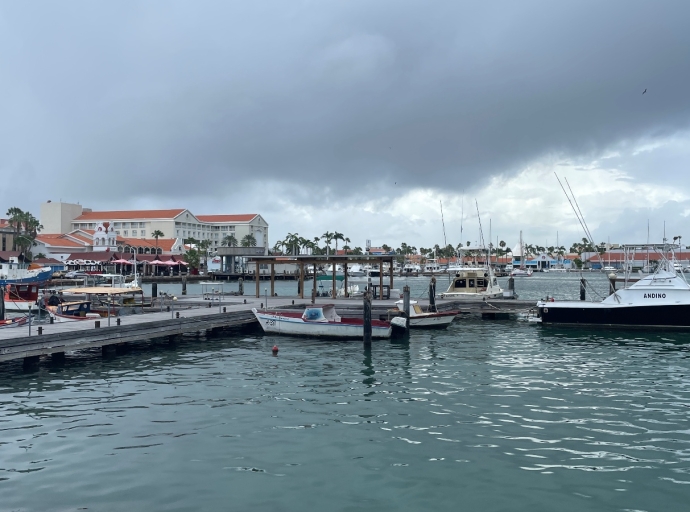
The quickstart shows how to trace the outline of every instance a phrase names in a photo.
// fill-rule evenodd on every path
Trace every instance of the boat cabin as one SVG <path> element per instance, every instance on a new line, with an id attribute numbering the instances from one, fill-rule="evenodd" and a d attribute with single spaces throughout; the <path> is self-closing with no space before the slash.
<path id="1" fill-rule="evenodd" d="M 5 301 L 19 301 L 36 302 L 38 299 L 38 284 L 9 284 L 5 290 Z"/>
<path id="2" fill-rule="evenodd" d="M 489 273 L 481 270 L 474 271 L 466 271 L 456 272 L 455 276 L 452 281 L 446 293 L 458 292 L 475 293 L 485 291 L 489 286 L 498 287 L 498 282 L 496 276 L 490 276 Z"/>
<path id="3" fill-rule="evenodd" d="M 91 301 L 75 301 L 73 302 L 63 302 L 57 306 L 56 314 L 66 316 L 84 317 L 91 312 Z"/>

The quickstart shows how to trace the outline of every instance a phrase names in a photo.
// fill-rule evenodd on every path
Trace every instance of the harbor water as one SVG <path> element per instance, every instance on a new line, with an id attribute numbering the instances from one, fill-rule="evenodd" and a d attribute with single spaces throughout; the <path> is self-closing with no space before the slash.
<path id="1" fill-rule="evenodd" d="M 687 509 L 690 488 L 690 333 L 554 329 L 518 322 L 460 318 L 448 330 L 414 332 L 408 342 L 376 342 L 368 350 L 360 343 L 268 336 L 255 332 L 134 344 L 125 352 L 104 357 L 99 350 L 69 354 L 63 364 L 46 361 L 26 372 L 19 361 L 0 365 L 0 510 L 33 511 L 59 510 L 158 511 L 234 510 L 271 511 L 379 511 L 386 510 L 663 511 Z M 579 297 L 578 275 L 554 276 L 546 274 L 516 283 L 520 298 Z M 603 293 L 608 285 L 605 278 L 590 276 Z M 412 293 L 422 293 L 428 281 L 421 280 Z M 281 348 L 276 358 L 270 352 L 274 343 Z"/>

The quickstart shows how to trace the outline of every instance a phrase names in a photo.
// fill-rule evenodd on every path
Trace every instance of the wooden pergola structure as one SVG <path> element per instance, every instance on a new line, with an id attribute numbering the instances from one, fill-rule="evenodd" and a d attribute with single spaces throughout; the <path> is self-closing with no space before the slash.
<path id="1" fill-rule="evenodd" d="M 313 265 L 313 291 L 316 295 L 317 285 L 317 266 L 332 264 L 332 289 L 336 291 L 336 265 L 343 266 L 345 296 L 348 297 L 348 279 L 347 270 L 349 264 L 379 264 L 379 294 L 382 299 L 384 282 L 383 263 L 389 263 L 389 287 L 393 289 L 393 263 L 396 257 L 395 255 L 380 255 L 374 256 L 356 255 L 333 255 L 327 256 L 299 255 L 297 256 L 262 256 L 252 257 L 248 261 L 255 264 L 256 297 L 260 298 L 260 265 L 270 265 L 270 276 L 271 296 L 275 295 L 275 264 L 295 264 L 299 266 L 299 284 L 300 298 L 304 298 L 304 288 L 305 266 Z"/>

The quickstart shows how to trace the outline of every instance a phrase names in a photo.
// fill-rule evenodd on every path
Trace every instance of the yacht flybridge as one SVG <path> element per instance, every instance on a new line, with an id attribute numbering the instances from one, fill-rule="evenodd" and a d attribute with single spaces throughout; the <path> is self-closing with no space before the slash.
<path id="1" fill-rule="evenodd" d="M 537 322 L 545 324 L 613 326 L 618 327 L 645 327 L 690 328 L 690 286 L 683 275 L 678 273 L 672 264 L 673 258 L 668 259 L 669 245 L 653 245 L 649 247 L 661 252 L 662 261 L 655 272 L 624 288 L 613 293 L 600 302 L 570 301 L 538 302 Z M 628 249 L 641 246 L 624 246 Z M 671 251 L 678 246 L 670 246 Z"/>
<path id="2" fill-rule="evenodd" d="M 440 298 L 447 299 L 466 300 L 503 297 L 503 291 L 498 284 L 497 278 L 493 274 L 493 272 L 490 267 L 478 267 L 472 268 L 468 267 L 456 272 L 451 278 L 450 284 L 446 292 L 440 294 Z"/>

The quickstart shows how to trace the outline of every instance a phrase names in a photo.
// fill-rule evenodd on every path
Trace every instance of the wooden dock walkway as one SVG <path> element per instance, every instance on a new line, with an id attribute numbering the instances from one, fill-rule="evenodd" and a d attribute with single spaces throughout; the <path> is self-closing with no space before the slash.
<path id="1" fill-rule="evenodd" d="M 28 326 L 0 329 L 0 361 L 24 359 L 25 363 L 37 362 L 41 356 L 55 354 L 63 355 L 69 351 L 109 346 L 164 337 L 258 324 L 250 309 L 262 307 L 263 298 L 245 297 L 222 301 L 219 308 L 218 302 L 211 303 L 211 307 L 198 307 L 201 302 L 190 296 L 188 303 L 180 300 L 172 310 L 119 317 L 111 317 L 109 327 L 107 318 L 60 323 L 33 323 L 30 336 Z M 437 300 L 438 310 L 456 309 L 465 314 L 479 314 L 484 318 L 491 319 L 506 318 L 509 314 L 526 310 L 535 305 L 535 301 L 502 300 L 488 301 L 459 301 Z M 363 305 L 361 299 L 339 299 L 317 298 L 316 304 L 335 304 L 338 311 L 345 316 L 358 316 L 362 314 Z M 311 300 L 288 297 L 270 298 L 268 307 L 272 309 L 304 308 Z M 395 307 L 395 299 L 385 300 L 374 300 L 372 304 L 372 315 L 376 318 L 384 318 Z M 419 304 L 424 308 L 428 303 L 420 299 Z"/>

